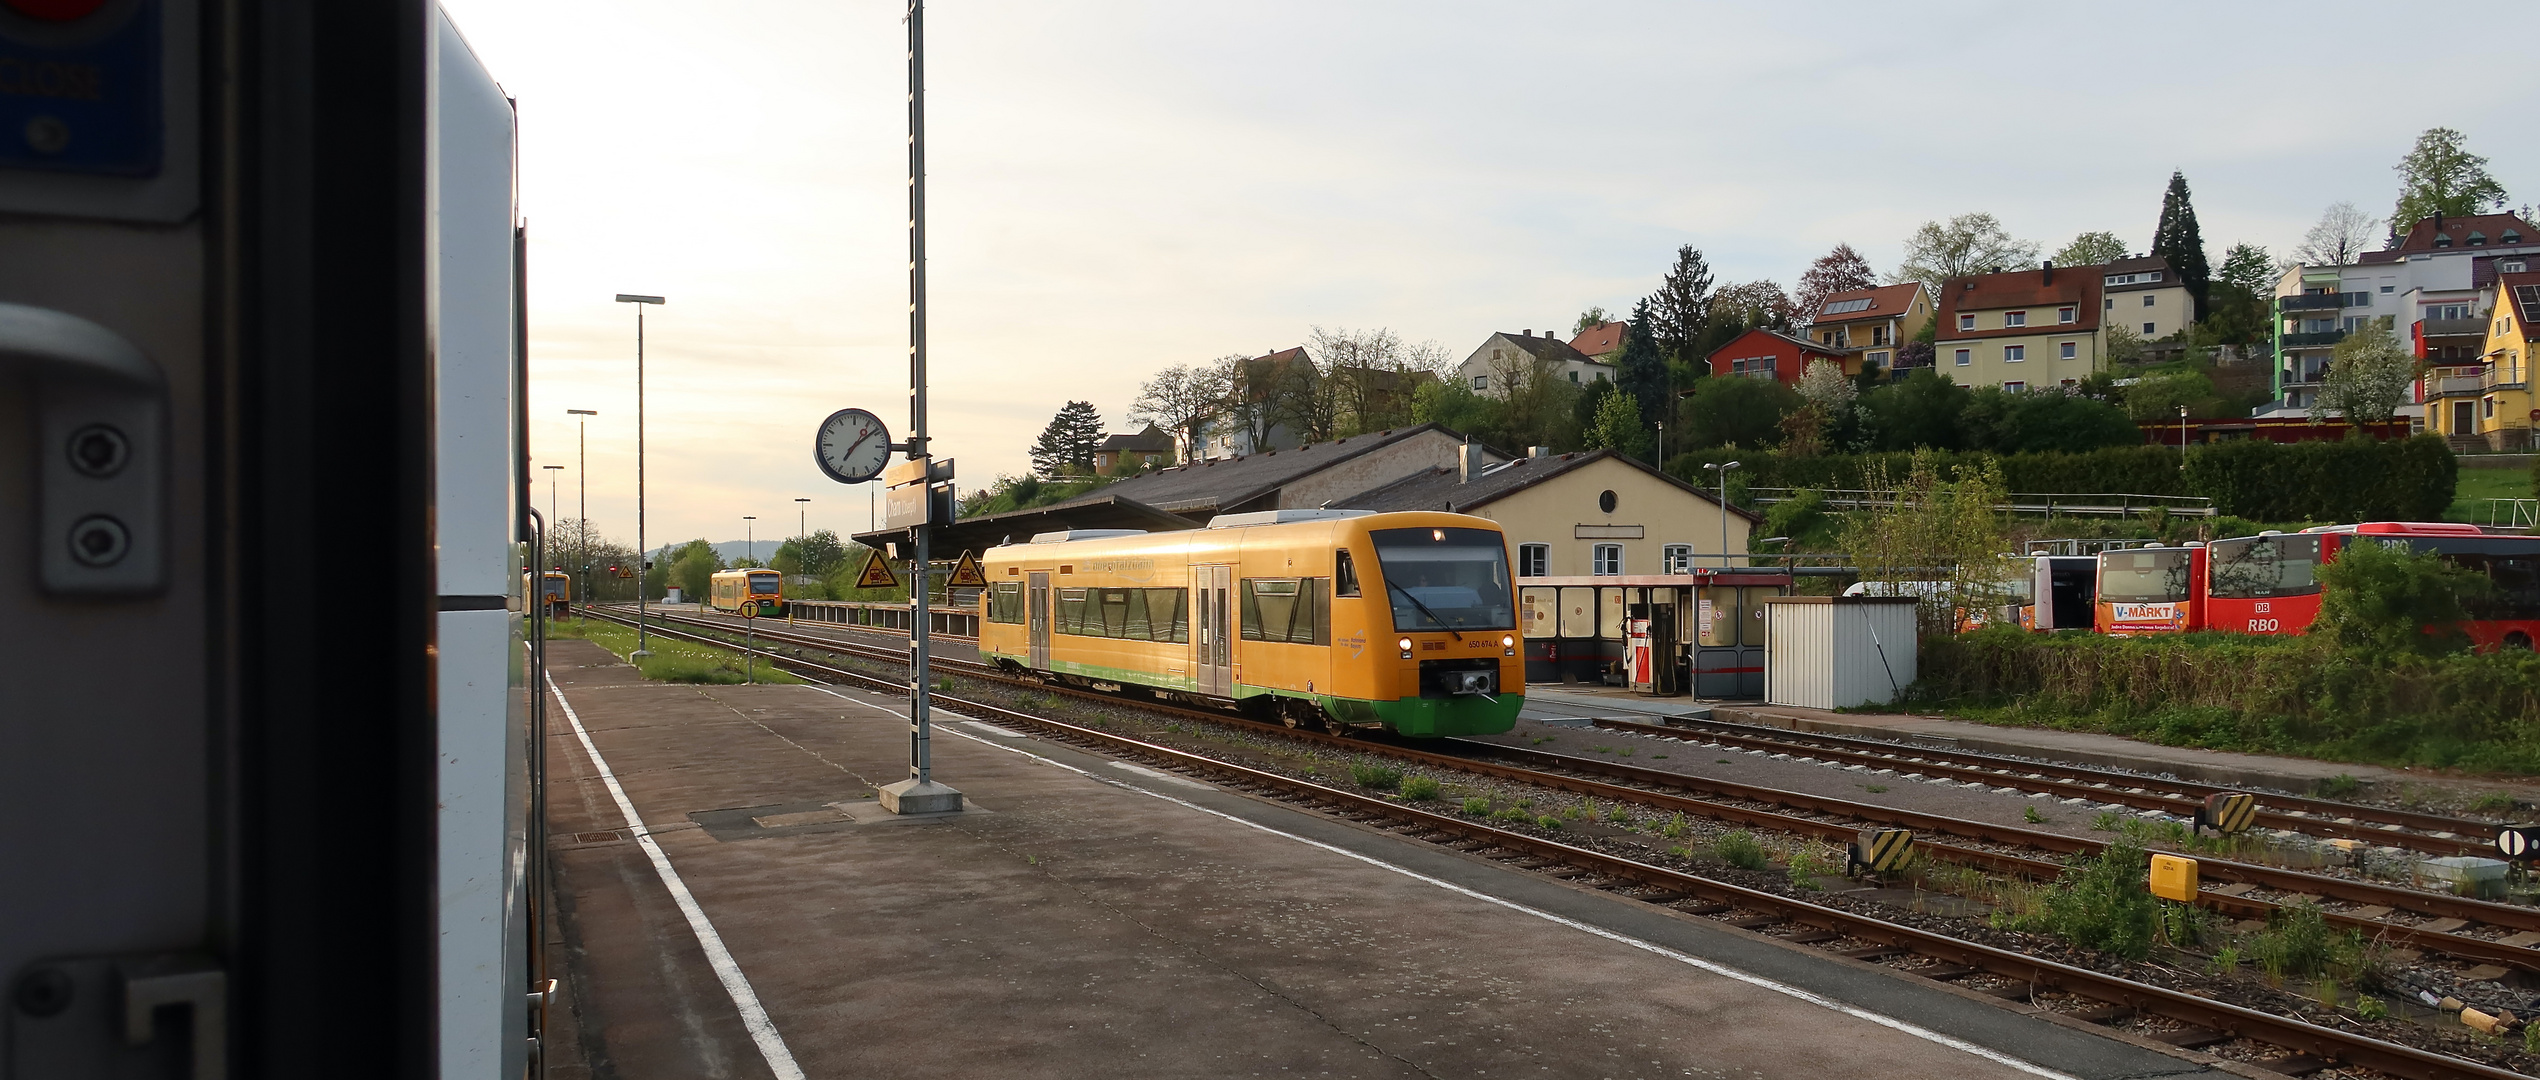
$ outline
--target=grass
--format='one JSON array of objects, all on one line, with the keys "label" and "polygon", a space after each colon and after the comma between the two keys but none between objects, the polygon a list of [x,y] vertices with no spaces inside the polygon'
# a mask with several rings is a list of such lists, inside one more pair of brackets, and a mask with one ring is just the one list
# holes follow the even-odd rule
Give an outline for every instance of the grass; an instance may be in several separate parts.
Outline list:
[{"label": "grass", "polygon": [[1863,788],[1867,793],[1878,794],[1886,792],[1891,789],[1887,785],[1881,784],[1868,784]]},{"label": "grass", "polygon": [[1746,830],[1735,830],[1720,837],[1713,845],[1714,854],[1729,865],[1748,870],[1762,870],[1768,867],[1769,860],[1760,842],[1753,833]]},{"label": "grass", "polygon": [[2046,822],[2046,818],[2033,806],[2023,808],[2023,817],[2026,822],[2033,824]]},{"label": "grass", "polygon": [[1487,817],[1491,814],[1490,801],[1485,797],[1470,797],[1464,800],[1463,807],[1465,813],[1474,815]]},{"label": "grass", "polygon": [[2314,786],[2314,792],[2318,797],[2330,799],[2347,799],[2353,797],[2362,787],[2361,781],[2352,775],[2342,773],[2336,776],[2317,781]]},{"label": "grass", "polygon": [[1353,782],[1360,786],[1374,790],[1389,791],[1394,790],[1403,782],[1403,775],[1400,770],[1381,765],[1361,763],[1352,765],[1350,771]]},{"label": "grass", "polygon": [[1998,911],[1994,919],[2005,928],[2048,932],[2078,946],[2133,960],[2147,958],[2163,924],[2159,901],[2150,894],[2144,880],[2149,855],[2136,843],[2122,839],[2112,842],[2099,856],[2075,860],[2046,893],[2041,910],[2027,916]]},{"label": "grass", "polygon": [[1410,801],[1433,801],[1439,799],[1441,792],[1441,784],[1433,778],[1421,776],[1414,776],[1403,780],[1400,785],[1399,791],[1403,799]]},{"label": "grass", "polygon": [[[740,684],[751,680],[744,670],[745,658],[739,650],[699,645],[652,635],[647,643],[652,654],[636,665],[645,678],[665,682],[720,685]],[[629,659],[638,642],[635,629],[601,621],[587,621],[575,636],[597,644],[623,659]],[[808,681],[772,667],[763,657],[750,666],[758,683],[801,685]],[[566,637],[557,631],[571,625],[561,623],[551,628],[551,637]]]},{"label": "grass", "polygon": [[2267,928],[2250,936],[2245,943],[2248,954],[2271,979],[2279,982],[2288,978],[2320,978],[2359,983],[2369,960],[2360,932],[2337,932],[2327,925],[2319,908],[2310,904],[2296,904],[2271,913]]},{"label": "grass", "polygon": [[2497,815],[2508,814],[2515,810],[2517,805],[2512,795],[2499,792],[2493,792],[2479,797],[2467,806],[2470,812]]},{"label": "grass", "polygon": [[[2506,468],[2467,467],[2458,470],[2454,501],[2444,514],[2444,520],[2489,524],[2490,506],[2488,498],[2533,498],[2532,475],[2528,469]],[[2494,521],[2500,525],[2508,522],[2501,512]]]}]

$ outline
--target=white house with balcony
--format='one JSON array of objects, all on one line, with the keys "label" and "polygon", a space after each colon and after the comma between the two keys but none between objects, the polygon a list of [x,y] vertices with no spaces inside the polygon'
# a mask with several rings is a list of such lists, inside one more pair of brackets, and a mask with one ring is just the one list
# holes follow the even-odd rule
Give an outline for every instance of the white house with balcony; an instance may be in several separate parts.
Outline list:
[{"label": "white house with balcony", "polygon": [[[2257,416],[2304,415],[2317,397],[2336,344],[2371,320],[2381,320],[2425,362],[2428,380],[2462,376],[2449,368],[2475,368],[2482,363],[2487,327],[2485,292],[2492,290],[2498,275],[2540,270],[2540,230],[2512,213],[2465,217],[2432,217],[2419,221],[2390,249],[2366,253],[2347,266],[2310,265],[2288,268],[2275,288],[2276,399]],[[2437,389],[2432,382],[2420,380],[2412,404],[2401,410],[2422,431],[2427,424],[2423,404]]]}]

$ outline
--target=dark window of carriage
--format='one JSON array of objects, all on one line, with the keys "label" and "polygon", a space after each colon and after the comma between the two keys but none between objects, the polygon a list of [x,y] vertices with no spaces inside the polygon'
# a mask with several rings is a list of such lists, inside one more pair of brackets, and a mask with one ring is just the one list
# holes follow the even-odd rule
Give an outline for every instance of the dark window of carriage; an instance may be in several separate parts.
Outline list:
[{"label": "dark window of carriage", "polygon": [[1182,589],[1136,588],[1059,588],[1053,628],[1059,633],[1081,636],[1162,642],[1188,642],[1187,591]]},{"label": "dark window of carriage", "polygon": [[1025,607],[1023,585],[1019,582],[999,582],[993,584],[989,593],[988,617],[991,623],[1023,624]]},{"label": "dark window of carriage", "polygon": [[1361,595],[1359,583],[1351,553],[1346,549],[1338,549],[1335,554],[1335,571],[1333,581],[1333,595],[1337,597],[1357,597]]},{"label": "dark window of carriage", "polygon": [[1288,579],[1244,579],[1240,584],[1240,631],[1244,640],[1319,645],[1330,641],[1328,595],[1330,580],[1321,578],[1296,578]]},{"label": "dark window of carriage", "polygon": [[1609,489],[1602,492],[1598,498],[1598,505],[1601,512],[1610,514],[1615,511],[1618,504],[1618,498],[1615,492]]}]

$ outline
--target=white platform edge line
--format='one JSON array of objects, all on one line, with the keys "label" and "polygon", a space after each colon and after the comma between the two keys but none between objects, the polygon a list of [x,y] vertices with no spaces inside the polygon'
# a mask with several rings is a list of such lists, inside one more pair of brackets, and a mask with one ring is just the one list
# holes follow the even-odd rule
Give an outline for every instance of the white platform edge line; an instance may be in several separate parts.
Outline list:
[{"label": "white platform edge line", "polygon": [[[1020,747],[991,742],[984,738],[946,726],[938,730],[996,749],[1017,754],[1098,782],[1179,805],[1198,812],[1377,867],[1432,886],[1642,950],[1705,971],[1761,988],[1994,1062],[2046,1080],[2075,1080],[2079,1078],[1897,1018],[1825,997],[1805,989],[1533,907],[1497,897],[1333,845],[1234,816],[1175,797],[1070,766]],[[904,713],[867,702],[856,702],[907,720]],[[849,701],[857,700],[814,685],[813,689]],[[941,710],[934,710],[935,715],[954,715]]]},{"label": "white platform edge line", "polygon": [[728,948],[647,828],[562,691],[549,675],[545,680],[636,839],[689,924],[716,975],[734,1003],[755,1045],[778,1080],[804,1080],[805,1076]]}]

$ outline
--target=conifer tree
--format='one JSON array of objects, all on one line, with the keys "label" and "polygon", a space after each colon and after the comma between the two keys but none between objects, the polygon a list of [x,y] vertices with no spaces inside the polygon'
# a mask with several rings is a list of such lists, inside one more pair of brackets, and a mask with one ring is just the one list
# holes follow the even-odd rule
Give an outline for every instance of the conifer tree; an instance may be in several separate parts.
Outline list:
[{"label": "conifer tree", "polygon": [[1652,325],[1651,301],[1645,298],[1636,303],[1631,315],[1624,348],[1616,363],[1617,387],[1638,403],[1644,421],[1652,424],[1667,419],[1665,408],[1671,397],[1666,359],[1654,333],[1643,329]]},{"label": "conifer tree", "polygon": [[2190,199],[2189,188],[2181,172],[2175,170],[2164,196],[2158,224],[2154,234],[2152,253],[2166,260],[2188,290],[2193,300],[2196,318],[2202,319],[2207,312],[2210,269],[2201,239],[2201,232]]},{"label": "conifer tree", "polygon": [[1056,414],[1029,450],[1035,472],[1045,479],[1052,479],[1071,474],[1091,474],[1095,454],[1105,437],[1101,414],[1087,401],[1068,401]]}]

